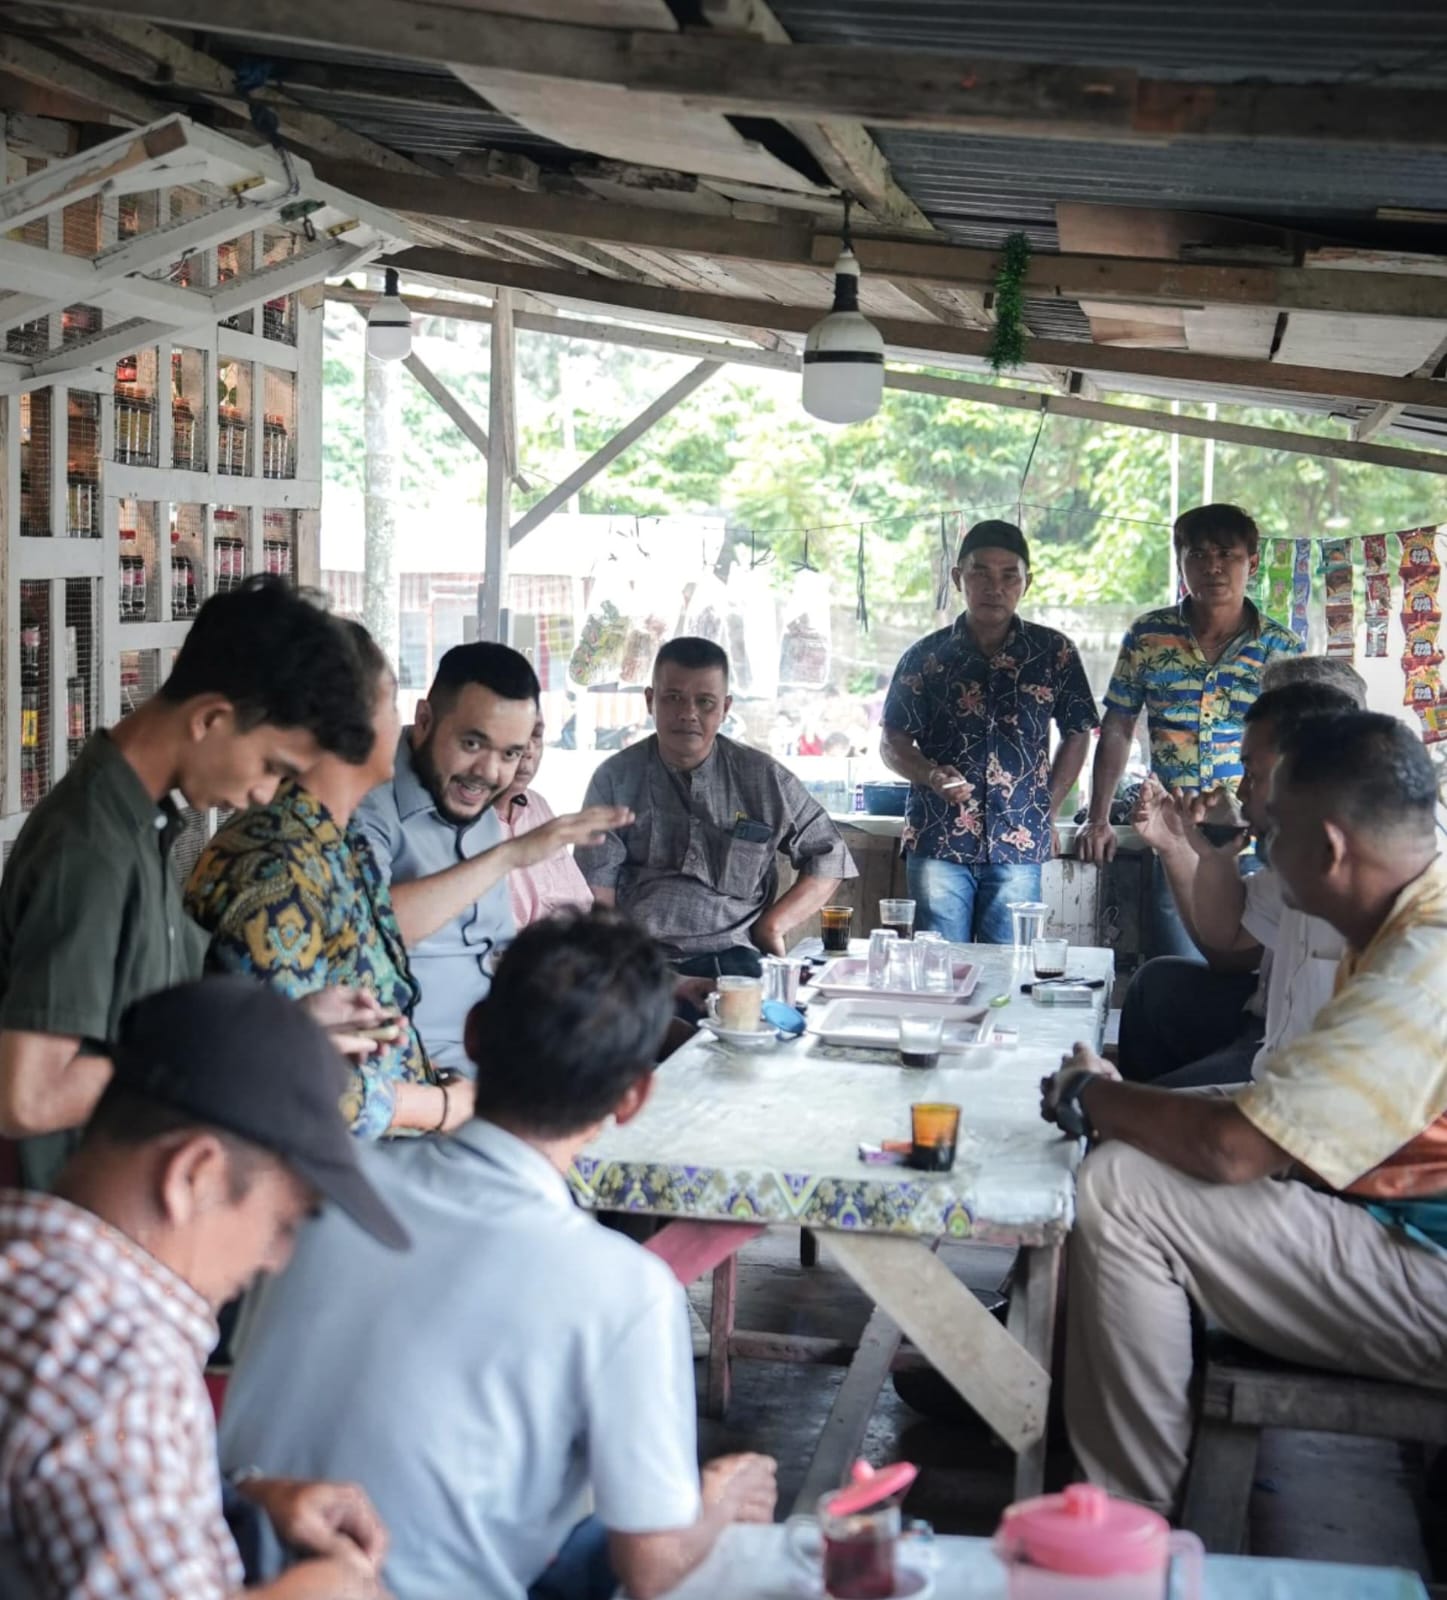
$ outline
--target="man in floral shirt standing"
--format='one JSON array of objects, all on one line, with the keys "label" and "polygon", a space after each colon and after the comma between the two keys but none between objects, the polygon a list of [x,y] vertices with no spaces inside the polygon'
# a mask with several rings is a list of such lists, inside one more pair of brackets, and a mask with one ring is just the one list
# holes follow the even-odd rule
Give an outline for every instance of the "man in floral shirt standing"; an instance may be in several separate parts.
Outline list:
[{"label": "man in floral shirt standing", "polygon": [[[952,577],[967,606],[955,623],[910,647],[896,668],[884,709],[881,754],[886,764],[911,784],[903,842],[917,928],[937,930],[951,940],[1008,943],[1013,938],[1009,902],[1039,899],[1042,863],[1053,856],[1053,818],[1079,775],[1099,716],[1075,645],[1056,630],[1022,620],[1015,613],[1030,583],[1029,547],[1018,526],[992,519],[972,526],[962,542]],[[1049,747],[1052,720],[1061,737],[1053,758]]]}]

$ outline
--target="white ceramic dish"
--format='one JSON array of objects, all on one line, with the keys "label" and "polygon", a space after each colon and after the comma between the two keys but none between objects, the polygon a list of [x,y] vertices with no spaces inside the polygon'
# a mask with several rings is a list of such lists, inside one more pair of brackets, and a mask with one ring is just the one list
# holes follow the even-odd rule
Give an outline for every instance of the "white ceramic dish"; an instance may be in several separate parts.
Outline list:
[{"label": "white ceramic dish", "polygon": [[[816,1003],[809,1011],[808,1031],[826,1044],[854,1048],[893,1051],[898,1047],[898,1023],[901,1016],[920,1012],[912,995],[908,1001],[877,998],[836,998]],[[974,1047],[981,1020],[986,1016],[986,1007],[962,1007],[944,1019],[942,1050],[947,1053]]]},{"label": "white ceramic dish", "polygon": [[847,956],[836,958],[811,981],[816,992],[832,997],[902,1000],[916,1006],[953,1005],[965,1002],[973,993],[981,976],[979,966],[969,962],[956,962],[954,987],[948,991],[905,990],[871,987],[868,982],[868,963],[866,957]]},{"label": "white ceramic dish", "polygon": [[774,1050],[780,1042],[780,1036],[772,1029],[767,1027],[754,1031],[727,1030],[711,1018],[706,1017],[699,1020],[698,1026],[712,1034],[721,1043],[732,1049],[750,1053],[762,1053]]}]

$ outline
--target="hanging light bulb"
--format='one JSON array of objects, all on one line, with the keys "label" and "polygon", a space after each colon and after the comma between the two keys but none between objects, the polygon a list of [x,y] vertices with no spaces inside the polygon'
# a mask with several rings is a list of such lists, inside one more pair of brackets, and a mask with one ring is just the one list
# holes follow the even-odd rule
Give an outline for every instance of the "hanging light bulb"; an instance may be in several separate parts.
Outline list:
[{"label": "hanging light bulb", "polygon": [[411,319],[409,310],[398,294],[398,272],[388,267],[385,271],[385,292],[371,307],[366,319],[366,348],[369,355],[381,361],[394,361],[406,358],[411,352]]},{"label": "hanging light bulb", "polygon": [[858,309],[860,269],[853,252],[849,226],[849,199],[846,195],[842,248],[836,263],[834,304],[830,312],[808,332],[803,356],[803,406],[808,413],[822,421],[852,424],[875,415],[881,405],[884,369],[884,343],[878,330]]}]

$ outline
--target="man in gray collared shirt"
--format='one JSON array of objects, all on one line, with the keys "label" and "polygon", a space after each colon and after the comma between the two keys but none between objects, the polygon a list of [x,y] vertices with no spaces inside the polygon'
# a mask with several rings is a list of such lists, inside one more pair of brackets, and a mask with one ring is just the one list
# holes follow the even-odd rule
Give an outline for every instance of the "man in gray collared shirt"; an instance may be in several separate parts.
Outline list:
[{"label": "man in gray collared shirt", "polygon": [[484,642],[453,647],[443,657],[427,698],[418,705],[415,725],[402,731],[393,779],[373,790],[360,805],[355,820],[367,836],[383,874],[389,878],[396,915],[421,995],[413,1017],[431,1061],[442,1070],[473,1072],[462,1044],[468,1010],[488,993],[495,953],[516,931],[506,880],[509,870],[535,865],[571,845],[631,820],[630,814],[612,807],[561,817],[515,838],[506,838],[491,805],[512,780],[538,717],[539,683],[526,658],[503,644]]},{"label": "man in gray collared shirt", "polygon": [[[826,903],[842,881],[856,875],[855,865],[836,827],[798,779],[772,757],[718,735],[729,708],[727,655],[708,640],[682,637],[665,645],[658,654],[647,702],[658,733],[604,762],[595,773],[586,797],[588,805],[622,805],[637,817],[599,844],[577,850],[577,861],[599,904],[616,904],[660,943],[680,973],[704,976],[759,973],[759,952],[783,955],[785,935]],[[776,900],[778,854],[786,855],[800,875],[794,885]]]}]

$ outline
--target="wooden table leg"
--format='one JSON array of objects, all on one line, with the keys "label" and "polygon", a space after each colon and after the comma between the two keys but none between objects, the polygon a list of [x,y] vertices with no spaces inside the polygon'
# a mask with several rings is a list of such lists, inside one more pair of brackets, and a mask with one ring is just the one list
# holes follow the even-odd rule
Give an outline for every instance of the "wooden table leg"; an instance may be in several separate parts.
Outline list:
[{"label": "wooden table leg", "polygon": [[888,1312],[876,1306],[843,1381],[839,1389],[790,1514],[812,1513],[820,1496],[846,1482],[849,1467],[857,1457],[884,1382],[888,1376],[901,1341],[901,1331]]},{"label": "wooden table leg", "polygon": [[710,1322],[710,1347],[707,1365],[707,1384],[704,1402],[704,1415],[715,1420],[722,1420],[726,1414],[731,1395],[731,1362],[730,1341],[733,1333],[736,1309],[738,1265],[736,1254],[731,1254],[714,1268]]},{"label": "wooden table leg", "polygon": [[[1007,1325],[1008,1331],[1041,1366],[1047,1378],[1046,1398],[1052,1365],[1062,1254],[1061,1244],[1021,1249],[1011,1291]],[[1047,1439],[1044,1429],[1037,1439],[1017,1451],[1015,1494],[1017,1500],[1039,1495],[1043,1489]]]},{"label": "wooden table leg", "polygon": [[1014,1452],[1021,1453],[1044,1437],[1050,1384],[1049,1371],[1003,1327],[923,1241],[914,1238],[829,1232],[822,1237],[826,1249],[878,1307],[886,1311],[902,1331]]}]

